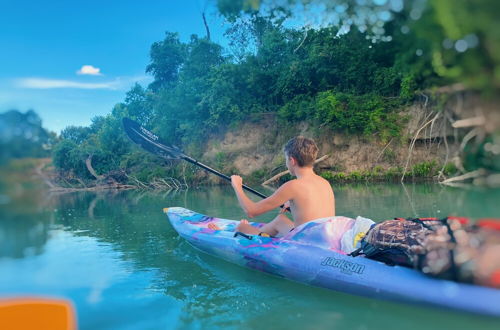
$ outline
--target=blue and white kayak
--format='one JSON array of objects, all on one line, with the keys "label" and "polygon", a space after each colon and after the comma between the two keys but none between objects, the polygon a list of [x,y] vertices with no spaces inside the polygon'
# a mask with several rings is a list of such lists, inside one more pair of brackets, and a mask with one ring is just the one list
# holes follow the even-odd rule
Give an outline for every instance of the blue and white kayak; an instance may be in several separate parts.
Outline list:
[{"label": "blue and white kayak", "polygon": [[[276,275],[294,281],[356,295],[394,301],[440,307],[480,314],[500,317],[500,290],[433,278],[412,269],[398,266],[389,266],[380,262],[361,257],[350,257],[320,241],[308,234],[313,227],[323,225],[319,223],[308,223],[294,230],[294,235],[288,235],[282,238],[275,238],[256,236],[240,236],[234,237],[237,221],[206,216],[184,208],[173,207],[164,210],[176,231],[192,245],[202,251],[230,262]],[[212,222],[222,230],[212,230],[207,227]],[[257,227],[261,224],[253,223]]]}]

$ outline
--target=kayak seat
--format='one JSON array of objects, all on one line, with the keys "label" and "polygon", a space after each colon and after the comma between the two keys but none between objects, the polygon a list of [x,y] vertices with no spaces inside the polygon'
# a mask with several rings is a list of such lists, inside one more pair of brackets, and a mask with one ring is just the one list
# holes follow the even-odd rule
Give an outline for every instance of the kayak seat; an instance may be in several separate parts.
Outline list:
[{"label": "kayak seat", "polygon": [[353,228],[355,221],[354,219],[342,216],[336,216],[334,217],[324,218],[311,221],[301,225],[295,228],[281,239],[281,240],[298,242],[319,247],[333,250],[339,253],[346,254],[342,250],[342,238],[346,232]]}]

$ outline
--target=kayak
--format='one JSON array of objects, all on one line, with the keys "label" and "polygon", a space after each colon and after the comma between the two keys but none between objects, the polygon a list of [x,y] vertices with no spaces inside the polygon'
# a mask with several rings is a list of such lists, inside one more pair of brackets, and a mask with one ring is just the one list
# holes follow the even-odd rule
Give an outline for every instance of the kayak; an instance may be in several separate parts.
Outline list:
[{"label": "kayak", "polygon": [[[317,235],[308,235],[314,225],[319,227],[322,223],[307,223],[294,229],[294,234],[281,238],[263,237],[256,235],[234,235],[238,221],[207,216],[182,207],[172,207],[164,210],[175,230],[194,247],[204,252],[233,263],[306,284],[360,296],[399,302],[433,306],[479,314],[500,317],[500,290],[468,284],[433,278],[413,269],[397,266],[389,266],[383,263],[360,256],[351,257],[317,239]],[[207,227],[212,222],[222,230],[213,230]],[[252,223],[256,227],[260,227],[261,223]]]}]

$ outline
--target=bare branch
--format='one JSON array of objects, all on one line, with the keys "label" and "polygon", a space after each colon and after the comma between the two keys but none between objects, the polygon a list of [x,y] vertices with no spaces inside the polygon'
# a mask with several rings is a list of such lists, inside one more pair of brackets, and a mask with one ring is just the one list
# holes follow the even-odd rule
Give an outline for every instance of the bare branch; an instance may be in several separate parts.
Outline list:
[{"label": "bare branch", "polygon": [[455,121],[452,125],[452,127],[457,128],[469,127],[474,126],[483,126],[486,122],[486,120],[484,116],[476,116],[478,117],[469,118]]},{"label": "bare branch", "polygon": [[[287,170],[282,172],[281,172],[267,180],[262,183],[263,187],[264,186],[276,180],[285,175],[291,173]],[[324,160],[328,158],[330,156],[328,155],[324,155],[316,160],[314,163],[315,164]]]},{"label": "bare branch", "polygon": [[411,157],[412,152],[416,141],[421,131],[430,124],[435,121],[439,117],[440,113],[438,112],[434,117],[434,118],[425,123],[420,129],[418,129],[410,145],[410,146],[407,159],[404,170],[403,169],[403,174],[401,178],[401,182],[403,182],[406,174]]},{"label": "bare branch", "polygon": [[476,178],[484,175],[485,174],[485,170],[484,169],[481,169],[466,173],[462,175],[450,178],[441,182],[442,184],[446,184],[455,182],[460,181],[464,181],[464,180]]},{"label": "bare branch", "polygon": [[306,29],[304,37],[300,44],[298,45],[296,49],[294,49],[293,53],[296,53],[302,46],[306,39],[308,35],[308,30]]},{"label": "bare branch", "polygon": [[202,12],[202,16],[204,25],[206,30],[207,36],[207,40],[209,40],[210,42],[211,38],[210,31],[208,26],[205,14],[205,12]]}]

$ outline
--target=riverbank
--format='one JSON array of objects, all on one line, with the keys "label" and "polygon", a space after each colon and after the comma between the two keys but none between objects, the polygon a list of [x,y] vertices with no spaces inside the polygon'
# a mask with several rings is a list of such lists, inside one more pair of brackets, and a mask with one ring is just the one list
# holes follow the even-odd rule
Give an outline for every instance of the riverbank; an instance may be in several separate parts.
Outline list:
[{"label": "riverbank", "polygon": [[[424,181],[447,182],[457,175],[463,181],[492,186],[498,186],[495,176],[500,165],[499,155],[493,152],[495,132],[500,126],[496,103],[492,100],[486,101],[476,92],[464,90],[463,87],[455,85],[422,93],[411,103],[396,112],[403,123],[394,135],[384,138],[377,134],[371,135],[350,134],[344,131],[333,130],[303,122],[298,124],[284,123],[277,117],[269,115],[261,119],[244,123],[208,140],[206,148],[201,154],[201,159],[228,173],[241,173],[248,182],[260,184],[284,170],[284,157],[281,151],[284,144],[291,136],[304,135],[315,138],[320,149],[319,157],[326,157],[315,166],[318,173],[332,182],[405,182]],[[219,182],[218,178],[205,176],[205,179],[214,183]],[[189,151],[196,152],[196,148],[187,147]]]},{"label": "riverbank", "polygon": [[[232,125],[221,131],[214,131],[203,141],[194,140],[181,146],[187,154],[225,174],[241,174],[248,185],[279,184],[290,179],[289,175],[277,175],[286,170],[282,147],[290,137],[304,135],[315,139],[320,149],[319,160],[315,167],[317,172],[334,184],[364,182],[437,182],[454,183],[463,181],[492,187],[500,185],[497,172],[500,167],[500,161],[495,138],[496,127],[500,126],[495,102],[486,102],[478,93],[452,86],[446,89],[441,88],[433,92],[423,93],[412,102],[396,112],[402,123],[398,131],[390,136],[356,134],[317,126],[305,121],[297,123],[283,122],[277,114],[268,114]],[[75,158],[71,169],[66,171],[57,170],[48,159],[38,171],[50,190],[66,191],[114,189],[175,190],[198,186],[223,184],[221,179],[183,161],[165,161],[143,151],[125,137],[119,143],[130,151],[116,161],[114,167],[108,166],[109,161],[101,156],[92,157],[85,151]],[[119,121],[113,132],[118,136],[124,135]]]},{"label": "riverbank", "polygon": [[[139,182],[131,180],[130,183],[104,182],[70,183],[69,179],[61,180],[53,166],[50,158],[28,158],[12,160],[1,167],[0,172],[3,178],[0,182],[1,191],[16,195],[22,194],[23,191],[31,189],[40,189],[55,193],[61,193],[91,191],[120,190],[181,190],[192,187],[228,184],[226,182],[216,181],[201,172],[197,173],[203,180],[181,183],[177,180],[173,181],[163,180],[167,183],[159,186],[158,181],[150,182]],[[355,171],[348,173],[318,169],[319,174],[333,184],[362,183],[370,182],[374,183],[389,182],[399,182],[402,172],[402,168],[392,168],[385,170],[380,167],[376,167],[371,171]],[[437,163],[429,162],[415,165],[405,178],[404,182],[430,182],[435,181],[438,170]],[[246,181],[249,185],[258,186],[261,182],[261,178],[257,176],[248,176]],[[271,186],[285,181],[291,178],[289,174],[281,177],[269,183]]]}]

